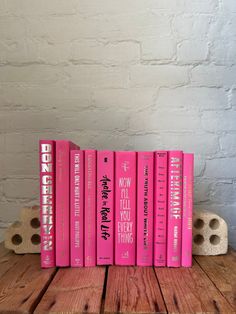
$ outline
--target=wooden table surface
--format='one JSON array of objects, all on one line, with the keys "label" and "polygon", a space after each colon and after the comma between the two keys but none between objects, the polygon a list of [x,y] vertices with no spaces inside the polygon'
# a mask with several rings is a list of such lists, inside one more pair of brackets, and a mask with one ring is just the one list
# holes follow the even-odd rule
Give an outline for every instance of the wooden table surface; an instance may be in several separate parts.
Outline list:
[{"label": "wooden table surface", "polygon": [[236,253],[230,249],[228,255],[212,257],[194,257],[193,267],[188,269],[181,268],[123,267],[114,266],[106,267],[50,269],[40,270],[40,256],[35,254],[17,255],[7,250],[0,243],[0,313],[236,313]]}]

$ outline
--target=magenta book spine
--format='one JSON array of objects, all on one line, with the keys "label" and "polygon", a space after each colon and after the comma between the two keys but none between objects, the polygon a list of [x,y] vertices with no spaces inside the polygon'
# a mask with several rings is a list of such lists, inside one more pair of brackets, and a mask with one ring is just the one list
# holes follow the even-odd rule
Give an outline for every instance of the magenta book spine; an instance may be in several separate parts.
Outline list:
[{"label": "magenta book spine", "polygon": [[70,167],[70,150],[76,148],[76,145],[68,141],[64,140],[57,140],[56,143],[56,266],[63,267],[70,265],[70,233],[69,229],[70,225]]},{"label": "magenta book spine", "polygon": [[40,248],[41,252],[41,267],[46,268],[55,267],[55,141],[51,140],[40,140],[39,143],[40,185],[40,228],[41,244]]},{"label": "magenta book spine", "polygon": [[153,152],[138,152],[137,155],[137,255],[136,264],[139,266],[153,266],[153,178],[154,156]]},{"label": "magenta book spine", "polygon": [[167,248],[167,155],[167,151],[156,151],[155,154],[154,187],[154,266],[161,267],[166,266],[167,262],[167,258],[166,254]]},{"label": "magenta book spine", "polygon": [[181,267],[181,253],[182,231],[182,199],[183,195],[182,190],[182,173],[183,155],[183,151],[169,151],[168,154],[168,226],[167,249],[167,267]]},{"label": "magenta book spine", "polygon": [[110,151],[98,151],[97,154],[97,265],[112,265],[114,261],[114,152]]},{"label": "magenta book spine", "polygon": [[115,153],[115,191],[116,195],[115,200],[115,265],[135,265],[136,259],[136,152],[123,152],[119,151]]},{"label": "magenta book spine", "polygon": [[193,192],[194,170],[194,155],[190,153],[184,153],[183,156],[183,200],[182,235],[182,266],[187,267],[192,267],[192,225],[193,203]]},{"label": "magenta book spine", "polygon": [[96,266],[96,150],[85,150],[85,216],[84,223],[85,221],[84,228],[84,244],[85,266]]},{"label": "magenta book spine", "polygon": [[81,150],[71,150],[70,155],[70,263],[72,267],[82,267],[84,264],[84,202],[84,152]]}]

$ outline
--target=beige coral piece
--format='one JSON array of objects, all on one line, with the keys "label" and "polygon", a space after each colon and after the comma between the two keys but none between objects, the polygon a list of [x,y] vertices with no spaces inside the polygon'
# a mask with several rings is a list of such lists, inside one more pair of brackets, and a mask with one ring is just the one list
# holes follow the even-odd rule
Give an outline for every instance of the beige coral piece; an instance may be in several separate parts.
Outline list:
[{"label": "beige coral piece", "polygon": [[225,220],[216,214],[205,210],[202,210],[194,212],[193,217],[193,255],[215,255],[226,254],[228,249],[228,229]]},{"label": "beige coral piece", "polygon": [[14,251],[18,254],[31,253],[40,253],[40,213],[39,206],[35,205],[36,206],[22,208],[20,215],[20,221],[15,222],[6,230],[5,237],[5,247]]}]

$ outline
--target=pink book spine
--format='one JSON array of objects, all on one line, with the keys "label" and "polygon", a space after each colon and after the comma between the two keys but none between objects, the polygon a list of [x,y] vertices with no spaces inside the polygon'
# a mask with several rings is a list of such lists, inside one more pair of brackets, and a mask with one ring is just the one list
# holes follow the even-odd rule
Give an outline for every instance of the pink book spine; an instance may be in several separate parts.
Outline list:
[{"label": "pink book spine", "polygon": [[70,208],[70,150],[76,148],[76,145],[68,141],[64,140],[57,140],[56,143],[56,266],[60,266],[62,267],[70,265],[70,230],[69,232],[70,222],[69,216]]},{"label": "pink book spine", "polygon": [[110,151],[98,151],[97,154],[97,265],[113,265],[114,245],[114,152]]},{"label": "pink book spine", "polygon": [[183,155],[182,151],[170,151],[168,154],[168,226],[167,249],[167,267],[181,267],[181,253],[182,231],[182,171]]},{"label": "pink book spine", "polygon": [[136,264],[140,266],[153,266],[153,176],[154,156],[153,152],[138,152],[137,155],[137,260]]},{"label": "pink book spine", "polygon": [[118,151],[115,155],[115,176],[116,174],[115,183],[115,191],[116,195],[115,200],[115,265],[135,265],[136,257],[136,152],[122,152]]},{"label": "pink book spine", "polygon": [[83,230],[84,226],[84,173],[84,152],[81,150],[71,150],[70,157],[70,253],[70,263],[72,267],[82,267],[84,264],[84,234]]},{"label": "pink book spine", "polygon": [[154,266],[166,266],[167,263],[166,259],[167,243],[167,155],[168,155],[167,151],[155,151],[155,159],[154,182]]},{"label": "pink book spine", "polygon": [[55,141],[51,140],[40,140],[39,143],[40,182],[40,219],[41,223],[40,225],[41,247],[41,267],[46,268],[55,267]]},{"label": "pink book spine", "polygon": [[85,229],[84,236],[84,246],[85,266],[96,266],[96,150],[85,150],[85,217],[84,222],[85,220],[84,231]]},{"label": "pink book spine", "polygon": [[192,225],[193,203],[193,192],[194,170],[194,155],[189,153],[184,153],[183,156],[183,207],[182,230],[182,266],[187,267],[192,267]]}]

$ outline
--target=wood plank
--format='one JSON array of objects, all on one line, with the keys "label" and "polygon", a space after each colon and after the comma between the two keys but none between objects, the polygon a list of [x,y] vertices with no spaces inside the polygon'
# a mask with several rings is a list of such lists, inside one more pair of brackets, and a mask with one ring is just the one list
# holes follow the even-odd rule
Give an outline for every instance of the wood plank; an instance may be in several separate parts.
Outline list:
[{"label": "wood plank", "polygon": [[100,313],[105,275],[105,267],[97,267],[79,268],[71,268],[59,269],[57,273],[35,311],[35,313],[55,313],[59,312],[74,313]]},{"label": "wood plank", "polygon": [[37,304],[42,295],[50,282],[54,273],[55,273],[55,269],[42,270],[40,266],[40,255],[28,255],[30,254],[22,256],[18,261],[11,269],[3,274],[0,281],[0,313],[31,313]]},{"label": "wood plank", "polygon": [[200,267],[206,272],[208,276],[229,302],[236,311],[236,255],[234,251],[230,250],[228,255],[212,256],[194,256],[195,260],[199,263]]},{"label": "wood plank", "polygon": [[23,256],[24,255],[17,255],[12,251],[9,250],[5,248],[3,243],[0,243],[0,278],[13,267],[16,265]]},{"label": "wood plank", "polygon": [[133,267],[111,266],[108,271],[108,275],[106,293],[104,311],[106,313],[166,313],[166,309],[154,271],[152,267]]},{"label": "wood plank", "polygon": [[155,268],[155,271],[160,284],[163,295],[168,312],[169,313],[234,313],[234,310],[231,306],[195,261],[193,261],[193,268]]}]

